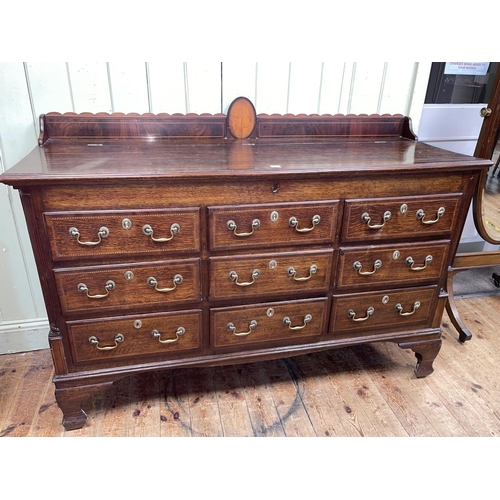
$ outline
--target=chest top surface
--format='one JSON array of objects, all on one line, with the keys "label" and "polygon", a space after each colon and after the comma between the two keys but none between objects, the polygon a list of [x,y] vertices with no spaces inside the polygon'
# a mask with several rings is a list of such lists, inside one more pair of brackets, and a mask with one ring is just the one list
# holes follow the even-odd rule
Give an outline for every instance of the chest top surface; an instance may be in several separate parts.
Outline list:
[{"label": "chest top surface", "polygon": [[[440,149],[418,141],[412,132],[410,119],[401,115],[256,115],[242,117],[247,120],[243,126],[238,127],[240,116],[230,112],[238,106],[231,105],[228,115],[132,114],[49,113],[41,116],[39,145],[15,166],[0,176],[1,182],[15,186],[66,183],[69,179],[101,183],[116,179],[126,180],[228,178],[264,176],[283,177],[303,177],[310,174],[323,175],[417,171],[431,167],[435,170],[452,170],[458,167],[483,168],[491,162]],[[254,106],[246,106],[244,113],[254,113]],[[239,130],[244,130],[247,137],[238,137]]]}]

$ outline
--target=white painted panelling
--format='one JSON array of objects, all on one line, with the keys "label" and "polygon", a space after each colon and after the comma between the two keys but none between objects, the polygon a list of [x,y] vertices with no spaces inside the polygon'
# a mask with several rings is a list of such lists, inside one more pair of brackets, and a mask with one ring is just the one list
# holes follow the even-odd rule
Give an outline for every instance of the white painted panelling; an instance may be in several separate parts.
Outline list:
[{"label": "white painted panelling", "polygon": [[290,76],[288,106],[288,112],[294,114],[314,114],[318,113],[321,86],[322,70],[322,63],[314,62],[310,63],[292,63],[290,66]]},{"label": "white painted panelling", "polygon": [[482,239],[479,235],[475,227],[473,216],[473,210],[472,203],[469,209],[468,214],[465,222],[460,241],[460,243],[467,243],[471,242],[482,241]]},{"label": "white painted panelling", "polygon": [[[43,316],[45,312],[39,282],[18,192],[3,185],[0,194],[0,308],[2,321],[11,321]],[[37,138],[24,67],[23,63],[1,63],[0,68],[0,154],[2,158],[2,168],[8,169],[30,152],[36,146]]]},{"label": "white painted panelling", "polygon": [[147,80],[146,64],[143,62],[129,62],[125,63],[107,63],[110,92],[112,103],[112,110],[115,112],[130,113],[145,113],[149,112]]},{"label": "white painted panelling", "polygon": [[222,112],[221,97],[221,63],[188,63],[186,67],[188,95],[188,107],[187,112],[200,114],[205,113],[209,113],[214,114]]},{"label": "white painted panelling", "polygon": [[[15,189],[9,187],[10,198],[13,218],[20,247],[20,253],[15,256],[20,270],[20,264],[19,259],[22,258],[25,271],[27,274],[29,289],[29,294],[21,295],[20,303],[22,304],[26,301],[29,305],[30,299],[33,303],[36,317],[42,316],[46,314],[45,303],[43,299],[40,281],[34,258],[25,218],[19,194]],[[31,315],[25,315],[31,318]]]},{"label": "white painted panelling", "polygon": [[6,169],[11,167],[29,153],[36,143],[37,135],[32,112],[23,63],[0,63],[0,132],[3,162]]},{"label": "white painted panelling", "polygon": [[38,62],[34,63],[26,63],[28,81],[31,91],[33,107],[33,113],[36,120],[37,130],[39,129],[39,116],[42,114],[55,111],[62,113],[69,112],[74,112],[70,82],[68,76],[68,68],[66,63],[49,63]]},{"label": "white painted panelling", "polygon": [[223,112],[227,113],[229,106],[234,99],[241,96],[248,98],[255,106],[256,92],[256,85],[257,63],[252,62],[223,63],[222,69],[223,73]]},{"label": "white painted panelling", "polygon": [[340,91],[339,98],[339,113],[346,115],[350,113],[352,96],[353,92],[354,84],[356,73],[356,63],[350,62],[344,64],[343,74],[342,81],[342,87]]},{"label": "white painted panelling", "polygon": [[500,248],[500,246],[498,245],[491,244],[487,242],[484,242],[484,245],[482,251],[498,251]]},{"label": "white painted panelling", "polygon": [[4,354],[44,349],[49,348],[48,336],[49,330],[49,325],[47,317],[23,321],[18,320],[0,323],[0,355]]},{"label": "white painted panelling", "polygon": [[408,105],[411,101],[413,90],[413,85],[414,81],[413,74],[416,69],[416,64],[411,62],[389,62],[387,64],[384,84],[381,93],[380,107],[378,111],[379,114],[402,114],[407,115],[409,111]]},{"label": "white painted panelling", "polygon": [[341,62],[335,63],[324,62],[322,70],[322,78],[319,114],[332,114],[332,115],[340,113],[341,101],[344,80],[344,76],[346,71],[346,63]]},{"label": "white painted panelling", "polygon": [[426,142],[431,141],[477,141],[483,120],[479,113],[483,105],[479,104],[428,104],[423,106],[419,132],[419,139]]},{"label": "white painted panelling", "polygon": [[477,140],[460,140],[456,140],[442,141],[431,141],[427,140],[421,142],[443,149],[470,156],[472,156],[474,152],[475,148],[477,144]]},{"label": "white painted panelling", "polygon": [[424,103],[432,63],[428,62],[421,63],[416,63],[417,67],[413,87],[411,98],[411,102],[409,103],[407,108],[410,111],[404,112],[412,119],[412,127],[415,134],[419,135],[420,124],[421,120],[423,103]]},{"label": "white painted panelling", "polygon": [[68,70],[75,110],[76,113],[89,112],[95,113],[100,112],[113,112],[111,98],[107,67],[106,62],[70,62],[68,65]]},{"label": "white painted panelling", "polygon": [[[41,315],[45,313],[39,282],[26,228],[17,194],[12,188],[8,188],[9,196],[0,195],[0,278],[1,282],[0,289],[0,308],[2,321],[14,321],[18,319],[27,319]],[[7,190],[2,187],[2,193]]]},{"label": "white painted panelling", "polygon": [[369,114],[378,113],[380,106],[380,101],[385,75],[386,67],[386,63],[356,63],[351,102],[349,108],[349,113],[358,114]]},{"label": "white painted panelling", "polygon": [[[443,149],[472,156],[474,152],[482,125],[484,119],[478,114],[482,104],[445,104],[441,105],[423,105],[419,134],[419,140]],[[471,209],[470,208],[461,237],[460,244],[475,242],[483,242],[475,228]]]},{"label": "white painted panelling", "polygon": [[[38,115],[52,111],[65,112],[117,112],[216,113],[225,112],[234,98],[242,95],[252,100],[258,113],[327,113],[334,114],[387,112],[402,113],[409,109],[414,125],[419,123],[431,63],[393,63],[283,62],[261,63],[248,62],[210,63],[155,62],[145,63],[128,62],[8,63],[0,63],[0,169],[11,167],[37,145]],[[17,191],[0,185],[0,351],[37,349],[47,347],[47,333],[46,314],[23,214]]]},{"label": "white painted panelling", "polygon": [[148,62],[149,88],[149,92],[151,103],[151,112],[156,114],[161,113],[166,113],[170,114],[179,113],[187,114],[187,99],[184,63]]},{"label": "white painted panelling", "polygon": [[258,63],[257,70],[257,95],[255,104],[257,113],[261,113],[272,114],[272,113],[283,114],[287,113],[288,93],[290,63],[284,62],[275,62],[271,63]]}]

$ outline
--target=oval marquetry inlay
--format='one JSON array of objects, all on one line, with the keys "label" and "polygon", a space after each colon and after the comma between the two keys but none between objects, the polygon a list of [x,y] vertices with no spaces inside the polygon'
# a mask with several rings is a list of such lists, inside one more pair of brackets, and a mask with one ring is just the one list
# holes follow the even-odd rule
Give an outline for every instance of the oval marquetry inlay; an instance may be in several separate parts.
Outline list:
[{"label": "oval marquetry inlay", "polygon": [[246,97],[237,97],[232,103],[229,108],[227,117],[229,130],[235,138],[240,139],[248,138],[252,133],[255,127],[256,121],[256,113],[253,105]]}]

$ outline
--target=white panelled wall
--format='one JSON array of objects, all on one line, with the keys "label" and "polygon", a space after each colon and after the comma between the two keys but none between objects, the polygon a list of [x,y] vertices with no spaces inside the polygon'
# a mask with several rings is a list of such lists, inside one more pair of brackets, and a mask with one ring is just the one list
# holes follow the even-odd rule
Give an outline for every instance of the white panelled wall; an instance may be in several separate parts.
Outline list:
[{"label": "white panelled wall", "polygon": [[[74,62],[48,63],[10,62],[0,64],[0,172],[8,169],[38,145],[38,115],[52,111],[63,112],[184,113],[225,113],[233,99],[239,96],[248,97],[254,104],[258,113],[355,114],[403,114],[412,117],[414,132],[418,132],[431,63],[400,62],[396,63],[281,62],[263,63],[246,62],[234,63],[176,63],[156,62],[140,63]],[[0,183],[0,354],[48,348],[48,322],[18,192]]]}]

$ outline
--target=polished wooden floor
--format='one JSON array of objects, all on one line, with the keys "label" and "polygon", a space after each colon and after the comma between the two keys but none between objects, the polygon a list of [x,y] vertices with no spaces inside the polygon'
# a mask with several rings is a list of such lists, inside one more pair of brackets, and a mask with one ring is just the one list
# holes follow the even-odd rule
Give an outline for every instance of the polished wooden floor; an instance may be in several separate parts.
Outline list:
[{"label": "polished wooden floor", "polygon": [[288,436],[401,436],[500,436],[500,339],[497,314],[500,309],[500,295],[457,300],[461,317],[474,334],[473,340],[460,344],[456,333],[446,316],[443,320],[443,346],[434,364],[435,372],[424,379],[416,379],[413,370],[415,362],[414,352],[403,350],[390,342],[335,350],[276,361],[201,369],[182,369],[129,377],[119,381],[110,389],[96,395],[83,406],[90,416],[84,429],[66,432],[61,424],[61,413],[55,401],[52,381],[53,372],[49,350],[0,356],[0,436]]}]

